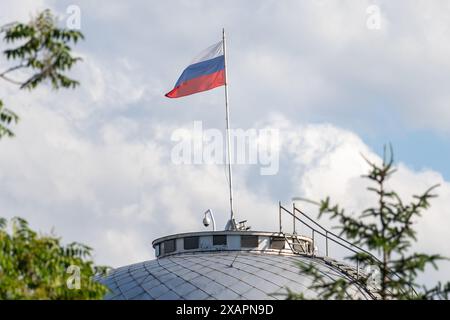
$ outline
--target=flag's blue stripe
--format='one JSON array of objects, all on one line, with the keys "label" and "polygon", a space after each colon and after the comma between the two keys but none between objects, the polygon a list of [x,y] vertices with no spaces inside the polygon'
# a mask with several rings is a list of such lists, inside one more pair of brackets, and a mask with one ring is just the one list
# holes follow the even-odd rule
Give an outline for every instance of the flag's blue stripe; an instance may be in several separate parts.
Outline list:
[{"label": "flag's blue stripe", "polygon": [[182,83],[195,78],[217,72],[225,68],[224,54],[212,59],[193,64],[189,66],[185,69],[175,85],[175,89],[177,87]]}]

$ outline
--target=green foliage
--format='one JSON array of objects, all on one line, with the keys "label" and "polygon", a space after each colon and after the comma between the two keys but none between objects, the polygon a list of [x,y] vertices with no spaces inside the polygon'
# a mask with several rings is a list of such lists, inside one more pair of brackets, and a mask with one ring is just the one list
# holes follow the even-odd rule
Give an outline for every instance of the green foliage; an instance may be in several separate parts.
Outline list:
[{"label": "green foliage", "polygon": [[[91,258],[92,249],[82,244],[74,242],[64,246],[58,237],[41,235],[30,229],[27,222],[20,218],[15,218],[10,221],[11,229],[9,231],[7,221],[0,217],[0,299],[98,299],[103,297],[107,290],[104,286],[93,280],[93,276],[106,274],[107,267],[95,265]],[[71,45],[84,38],[80,31],[58,28],[56,19],[48,9],[39,14],[27,24],[19,23],[11,23],[0,28],[0,33],[4,34],[4,41],[10,45],[20,44],[3,52],[8,60],[14,63],[12,67],[0,73],[0,78],[23,89],[31,90],[48,80],[54,89],[78,87],[79,83],[65,75],[81,58],[72,56]],[[14,135],[10,125],[18,122],[19,118],[17,114],[3,106],[4,101],[0,100],[0,137]],[[13,73],[20,70],[22,75],[27,74],[28,78],[21,80],[10,77]],[[77,288],[77,279],[81,288]]]},{"label": "green foliage", "polygon": [[[65,73],[71,69],[81,58],[72,56],[70,44],[76,44],[80,39],[84,39],[83,35],[80,31],[61,28],[58,28],[56,19],[48,9],[39,14],[27,24],[21,23],[10,23],[0,28],[0,33],[4,33],[4,41],[8,44],[12,45],[16,43],[20,43],[20,45],[3,51],[7,59],[12,61],[16,64],[1,73],[0,78],[18,86],[22,89],[32,90],[45,81],[49,81],[54,89],[67,88],[74,88],[78,86],[79,82],[68,77]],[[7,115],[0,117],[0,138],[3,136],[13,136],[14,134],[9,126],[12,120],[18,121],[18,116],[7,109],[2,110]],[[30,76],[26,79],[20,80],[10,77],[10,74],[19,70],[25,71]]]},{"label": "green foliage", "polygon": [[[18,118],[17,114],[16,114],[10,110],[3,107],[3,103],[1,99],[0,101],[0,137],[1,137],[5,135],[9,136],[13,136],[14,135],[12,131],[8,128],[8,125],[12,122],[16,123],[18,122]],[[6,124],[7,125],[2,125],[2,124]]]},{"label": "green foliage", "polygon": [[[92,248],[79,243],[71,243],[65,246],[61,244],[60,239],[54,236],[40,235],[29,228],[27,221],[21,218],[13,218],[10,222],[11,230],[8,229],[7,219],[0,218],[0,299],[101,299],[107,290],[104,286],[93,280],[94,276],[104,275],[108,268],[103,266],[96,266],[91,259]],[[68,273],[69,266],[77,266],[80,271],[80,288],[68,289],[67,280],[74,274]]]},{"label": "green foliage", "polygon": [[[406,204],[395,191],[387,188],[386,182],[395,172],[392,149],[391,147],[389,160],[386,159],[386,149],[382,165],[378,165],[366,159],[370,167],[369,173],[363,176],[373,184],[367,189],[376,195],[378,205],[367,209],[358,215],[349,214],[338,205],[332,205],[329,197],[319,202],[319,218],[324,215],[338,222],[336,228],[340,230],[340,234],[357,245],[376,253],[380,259],[365,253],[357,253],[346,258],[351,261],[358,262],[363,265],[375,266],[380,270],[381,278],[375,289],[375,297],[382,299],[447,299],[450,292],[450,282],[444,285],[440,283],[430,289],[417,284],[417,277],[428,266],[432,266],[437,270],[437,262],[448,259],[436,254],[428,254],[412,252],[411,246],[416,240],[416,231],[413,223],[430,205],[430,200],[436,196],[433,192],[437,186],[433,186],[420,195],[413,196],[413,200]],[[311,288],[317,292],[320,298],[327,299],[344,299],[348,288],[353,285],[367,287],[371,280],[369,276],[362,274],[359,278],[331,280],[327,278],[312,264],[300,264],[301,271],[311,276],[313,280]],[[289,292],[288,299],[297,299],[302,297]]]}]

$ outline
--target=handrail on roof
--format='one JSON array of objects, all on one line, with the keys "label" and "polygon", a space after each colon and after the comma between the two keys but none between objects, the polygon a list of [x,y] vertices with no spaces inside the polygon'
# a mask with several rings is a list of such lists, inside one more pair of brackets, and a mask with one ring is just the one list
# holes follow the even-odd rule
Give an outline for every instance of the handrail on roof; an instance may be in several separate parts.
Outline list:
[{"label": "handrail on roof", "polygon": [[[360,251],[358,252],[357,252],[351,249],[354,253],[364,253],[368,255],[373,259],[379,263],[383,263],[378,258],[368,251],[353,243],[345,239],[331,231],[328,230],[319,224],[311,218],[305,213],[299,209],[294,205],[294,210],[298,212],[303,216],[316,225],[326,232],[328,234],[330,234],[338,239],[355,248]],[[344,247],[348,248],[345,246],[344,246]],[[329,239],[332,240],[334,239]]]},{"label": "handrail on roof", "polygon": [[[325,228],[312,219],[303,212],[294,206],[294,212],[297,211],[305,217],[315,225],[319,227],[323,232],[313,227],[288,210],[283,206],[279,202],[280,210],[280,224],[281,222],[281,210],[287,213],[294,218],[294,221],[298,221],[316,233],[320,234],[328,240],[330,240],[344,248],[356,254],[360,253],[364,253],[368,255],[375,261],[381,263],[379,259],[369,252],[365,250],[334,233]],[[281,223],[280,225],[280,233],[282,230]],[[336,239],[330,237],[330,235],[336,238]],[[326,252],[328,253],[328,248],[326,248]]]},{"label": "handrail on roof", "polygon": [[[293,207],[293,212],[288,211],[279,201],[279,232],[282,233],[282,222],[281,217],[282,211],[286,212],[293,217],[293,229],[295,234],[295,220],[300,222],[307,227],[312,230],[312,235],[313,247],[312,251],[314,257],[314,242],[315,244],[314,234],[317,233],[325,237],[326,243],[326,257],[328,257],[328,240],[330,240],[342,247],[356,254],[360,254],[363,253],[369,256],[375,262],[381,265],[383,262],[374,255],[368,251],[351,242],[332,232],[322,226],[302,211],[295,207],[295,204]],[[322,230],[325,234],[310,225],[298,217],[295,213],[296,211]],[[389,270],[389,273],[393,276],[387,275],[392,280],[392,276],[396,277],[400,279],[402,278],[395,272]],[[359,277],[359,260],[357,257],[356,259],[357,277]],[[418,294],[412,286],[410,288],[414,294]],[[329,237],[331,234],[334,238]]]}]

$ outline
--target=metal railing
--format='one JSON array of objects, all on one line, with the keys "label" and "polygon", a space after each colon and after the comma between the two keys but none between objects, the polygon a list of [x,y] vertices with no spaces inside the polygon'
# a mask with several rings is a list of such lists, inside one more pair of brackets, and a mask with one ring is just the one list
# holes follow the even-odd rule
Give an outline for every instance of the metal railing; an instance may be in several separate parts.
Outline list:
[{"label": "metal railing", "polygon": [[[329,240],[354,253],[357,254],[363,253],[371,257],[374,261],[378,263],[382,263],[378,258],[368,251],[349,241],[345,239],[331,231],[328,230],[307,215],[307,214],[295,207],[295,204],[293,204],[293,212],[291,212],[284,207],[279,202],[280,210],[280,234],[282,230],[281,221],[281,209],[293,217],[293,232],[296,233],[296,221],[298,221],[302,224],[309,228],[312,232],[312,238],[314,243],[316,233],[323,236],[326,242],[326,247],[325,249],[327,258],[329,255],[329,251],[328,240]],[[298,212],[298,213],[320,229],[321,231],[313,227],[301,219],[294,213]]]},{"label": "metal railing", "polygon": [[[293,212],[291,212],[283,206],[280,201],[279,206],[279,220],[280,224],[279,228],[279,232],[283,233],[281,221],[282,221],[281,217],[283,211],[293,217],[293,233],[296,234],[296,221],[298,221],[305,226],[311,230],[312,246],[312,255],[315,256],[315,252],[316,234],[320,235],[324,237],[326,245],[325,246],[326,257],[329,257],[329,240],[350,251],[355,254],[364,253],[369,255],[377,262],[382,263],[377,258],[370,253],[365,250],[346,240],[332,232],[326,229],[319,224],[297,208],[293,204]],[[319,228],[315,228],[306,222],[299,218],[296,214],[296,212],[300,213],[303,216],[313,224]],[[358,276],[359,276],[359,261],[358,259],[356,267]],[[351,248],[354,247],[355,249]]]},{"label": "metal railing", "polygon": [[[312,256],[315,257],[315,248],[316,236],[317,234],[323,236],[325,240],[325,257],[329,257],[329,241],[330,241],[347,250],[357,255],[365,255],[376,264],[380,266],[384,263],[374,255],[368,251],[332,232],[322,226],[302,211],[295,207],[294,203],[292,212],[287,209],[279,201],[279,232],[283,234],[282,221],[282,213],[284,212],[293,217],[293,233],[296,234],[296,223],[297,221],[311,230],[312,246]],[[356,278],[359,279],[360,273],[360,261],[356,255]],[[402,278],[393,271],[389,271],[388,278],[391,279],[394,277],[400,279]],[[415,294],[417,294],[414,288],[410,287],[411,291]],[[310,223],[308,223],[299,217],[304,217]],[[315,228],[311,225],[317,226]]]}]

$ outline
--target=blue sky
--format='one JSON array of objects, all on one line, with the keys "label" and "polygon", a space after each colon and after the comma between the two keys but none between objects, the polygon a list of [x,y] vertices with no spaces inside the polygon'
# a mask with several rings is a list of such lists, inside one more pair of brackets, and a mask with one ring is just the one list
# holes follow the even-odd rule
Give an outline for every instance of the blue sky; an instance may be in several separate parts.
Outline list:
[{"label": "blue sky", "polygon": [[402,161],[415,170],[432,169],[441,173],[447,181],[450,179],[450,171],[449,167],[450,159],[450,140],[448,136],[423,130],[417,130],[409,133],[399,133],[392,135],[381,134],[376,137],[363,136],[364,141],[381,155],[382,153],[382,147],[380,147],[383,141],[390,141],[395,148],[395,158]]},{"label": "blue sky", "polygon": [[[203,228],[197,214],[210,206],[217,213],[219,225],[226,223],[226,182],[222,166],[176,166],[170,162],[171,133],[178,128],[191,128],[193,121],[201,120],[206,128],[224,129],[223,88],[175,100],[165,98],[182,71],[199,51],[220,40],[222,27],[226,28],[228,36],[228,58],[232,125],[236,128],[276,128],[282,131],[280,170],[277,175],[262,177],[253,166],[237,166],[235,171],[236,205],[239,213],[260,229],[274,229],[277,200],[289,201],[293,196],[306,196],[317,199],[329,195],[353,210],[360,210],[371,200],[365,196],[359,176],[367,170],[360,153],[379,160],[384,143],[393,144],[400,171],[393,183],[407,198],[435,183],[441,183],[440,196],[430,214],[419,225],[422,243],[417,248],[428,251],[442,250],[450,255],[449,248],[439,239],[448,239],[450,180],[450,58],[450,4],[446,1],[296,1],[126,1],[3,1],[0,7],[0,21],[27,20],[30,14],[48,6],[58,13],[62,24],[66,23],[68,5],[78,5],[81,13],[81,30],[87,38],[74,49],[85,60],[71,72],[82,84],[78,90],[54,92],[45,87],[31,93],[23,93],[8,85],[0,87],[0,96],[6,104],[14,102],[22,119],[16,129],[17,138],[2,141],[0,208],[7,216],[22,215],[42,231],[54,228],[66,239],[84,241],[95,248],[100,262],[116,266],[153,257],[150,242],[160,235]],[[380,29],[368,29],[368,8],[375,4],[379,10]],[[1,59],[1,70],[8,64]]]}]

